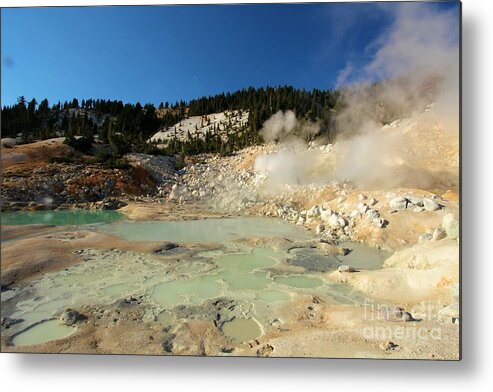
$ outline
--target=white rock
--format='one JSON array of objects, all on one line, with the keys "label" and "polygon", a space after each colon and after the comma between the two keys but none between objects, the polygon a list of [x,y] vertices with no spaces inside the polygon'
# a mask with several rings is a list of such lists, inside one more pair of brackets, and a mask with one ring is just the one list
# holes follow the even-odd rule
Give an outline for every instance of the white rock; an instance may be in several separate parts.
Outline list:
[{"label": "white rock", "polygon": [[434,211],[440,209],[440,208],[439,204],[434,201],[434,200],[427,198],[423,200],[424,208],[428,211]]},{"label": "white rock", "polygon": [[320,214],[320,216],[321,220],[325,222],[330,223],[330,219],[333,215],[331,210],[322,210]]},{"label": "white rock", "polygon": [[438,316],[441,318],[450,318],[452,322],[453,323],[454,323],[460,319],[460,313],[459,304],[452,304],[442,309],[438,312]]},{"label": "white rock", "polygon": [[309,217],[316,217],[320,215],[320,208],[317,206],[313,206],[313,207],[309,209],[306,213],[306,216]]},{"label": "white rock", "polygon": [[365,204],[364,203],[360,203],[357,205],[357,209],[361,214],[366,213],[369,207]]},{"label": "white rock", "polygon": [[343,228],[347,226],[347,221],[343,216],[339,216],[337,220],[339,225],[339,227],[342,227]]},{"label": "white rock", "polygon": [[339,228],[340,226],[339,218],[337,214],[332,214],[329,219],[328,222],[332,228]]},{"label": "white rock", "polygon": [[352,267],[348,265],[342,265],[338,267],[338,272],[341,273],[349,273],[356,272],[356,270]]},{"label": "white rock", "polygon": [[367,198],[368,197],[363,194],[359,194],[358,196],[358,200],[361,201],[363,201],[367,199]]},{"label": "white rock", "polygon": [[361,212],[358,210],[357,209],[353,210],[350,214],[350,218],[354,218],[353,219],[361,217]]},{"label": "white rock", "polygon": [[377,219],[380,218],[380,215],[378,211],[370,209],[370,210],[367,211],[366,214],[369,218],[372,221]]},{"label": "white rock", "polygon": [[398,211],[402,211],[406,209],[407,208],[407,204],[408,202],[406,198],[402,197],[397,197],[395,198],[394,198],[389,201],[389,205],[392,210]]},{"label": "white rock", "polygon": [[446,231],[447,235],[449,238],[454,239],[458,238],[459,234],[459,223],[455,215],[451,213],[444,215],[442,222],[442,228]]},{"label": "white rock", "polygon": [[410,195],[406,195],[406,199],[412,204],[416,206],[423,207],[423,200],[422,198]]},{"label": "white rock", "polygon": [[378,219],[374,219],[372,222],[374,226],[374,227],[379,228],[383,228],[385,223],[385,220],[381,218],[376,218]]},{"label": "white rock", "polygon": [[321,223],[316,226],[316,234],[318,235],[322,233],[325,229],[325,226]]}]

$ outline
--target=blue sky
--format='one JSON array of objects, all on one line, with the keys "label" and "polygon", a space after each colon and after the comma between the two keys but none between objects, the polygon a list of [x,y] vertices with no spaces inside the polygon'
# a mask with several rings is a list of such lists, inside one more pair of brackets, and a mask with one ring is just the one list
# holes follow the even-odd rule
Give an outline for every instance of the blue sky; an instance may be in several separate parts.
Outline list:
[{"label": "blue sky", "polygon": [[[361,3],[347,4],[295,4],[116,7],[32,8],[2,9],[1,21],[2,67],[2,105],[14,104],[20,95],[40,100],[46,97],[51,103],[78,98],[100,98],[145,103],[174,102],[222,92],[233,91],[249,86],[288,85],[306,89],[335,87],[338,74],[348,62],[363,64],[371,58],[373,42],[389,27],[396,4]],[[436,3],[433,7],[450,8],[457,5]]]}]

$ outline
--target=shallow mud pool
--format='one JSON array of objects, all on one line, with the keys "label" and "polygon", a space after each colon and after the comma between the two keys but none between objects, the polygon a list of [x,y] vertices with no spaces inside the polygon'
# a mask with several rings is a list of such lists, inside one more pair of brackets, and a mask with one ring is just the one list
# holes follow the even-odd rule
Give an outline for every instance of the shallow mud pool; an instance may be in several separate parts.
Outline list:
[{"label": "shallow mud pool", "polygon": [[164,241],[187,242],[225,242],[244,238],[287,237],[299,240],[311,238],[306,231],[297,226],[289,224],[277,219],[271,218],[249,217],[235,218],[205,219],[181,221],[158,221],[138,222],[122,221],[100,226],[102,230],[131,241]]},{"label": "shallow mud pool", "polygon": [[[2,302],[9,302],[10,314],[4,315],[17,322],[11,328],[11,345],[36,344],[68,336],[76,330],[61,324],[57,319],[65,309],[96,309],[117,307],[124,303],[136,303],[145,310],[141,322],[157,323],[164,326],[182,322],[184,317],[177,317],[177,307],[194,309],[209,300],[224,298],[234,301],[233,310],[217,326],[222,333],[236,342],[245,342],[263,335],[280,306],[288,305],[294,298],[310,295],[331,303],[362,304],[365,298],[347,286],[329,281],[322,272],[288,264],[288,249],[269,247],[269,239],[301,242],[313,239],[309,232],[294,225],[273,219],[244,217],[228,219],[210,219],[176,222],[136,222],[122,221],[93,226],[93,229],[116,235],[130,241],[176,241],[187,253],[140,253],[121,250],[82,249],[74,251],[81,261],[63,270],[41,275],[14,293],[10,291],[2,292]],[[193,250],[189,243],[217,244],[213,250]],[[205,308],[204,313],[188,316],[194,318],[214,318]],[[262,245],[254,246],[243,240],[262,238]],[[361,260],[357,268],[362,268],[365,262]],[[319,258],[327,257],[320,253]]]},{"label": "shallow mud pool", "polygon": [[16,335],[12,339],[12,343],[17,346],[25,346],[44,343],[53,340],[64,338],[73,334],[76,330],[76,328],[64,325],[58,320],[54,319],[41,322],[30,327]]}]

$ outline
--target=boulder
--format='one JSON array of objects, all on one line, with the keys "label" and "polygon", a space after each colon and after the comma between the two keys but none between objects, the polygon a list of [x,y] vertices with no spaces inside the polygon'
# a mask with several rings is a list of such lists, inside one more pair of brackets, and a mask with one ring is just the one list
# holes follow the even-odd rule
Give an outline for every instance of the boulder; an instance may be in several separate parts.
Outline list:
[{"label": "boulder", "polygon": [[361,217],[361,212],[358,210],[357,209],[353,210],[350,214],[350,218],[354,219],[357,218]]},{"label": "boulder", "polygon": [[13,325],[20,323],[24,321],[23,319],[18,319],[7,317],[1,319],[1,325],[6,329],[10,328]]},{"label": "boulder", "polygon": [[380,218],[380,215],[378,211],[370,209],[370,210],[367,211],[366,214],[369,218],[371,221],[375,221],[376,219]]},{"label": "boulder", "polygon": [[377,228],[383,228],[385,225],[386,221],[384,219],[380,218],[376,218],[372,220],[372,222],[373,226]]},{"label": "boulder", "polygon": [[423,199],[423,203],[425,210],[430,211],[435,211],[440,209],[441,208],[440,205],[433,200],[428,198]]},{"label": "boulder", "polygon": [[65,325],[70,326],[71,326],[79,322],[87,319],[88,318],[77,311],[72,309],[67,309],[61,314],[60,319]]},{"label": "boulder", "polygon": [[339,219],[339,216],[336,214],[332,214],[328,220],[329,225],[333,228],[337,228],[341,227]]},{"label": "boulder", "polygon": [[451,213],[444,215],[442,222],[442,229],[444,229],[448,237],[452,239],[456,239],[459,235],[459,223],[455,215]]},{"label": "boulder", "polygon": [[338,216],[337,220],[339,225],[339,227],[344,228],[346,227],[348,222],[347,221],[343,216]]},{"label": "boulder", "polygon": [[357,208],[357,209],[361,214],[366,213],[369,208],[365,203],[359,203],[356,208]]},{"label": "boulder", "polygon": [[3,147],[11,148],[14,147],[17,143],[15,138],[2,138],[1,141],[2,148]]},{"label": "boulder", "polygon": [[423,199],[419,197],[408,195],[407,194],[406,199],[407,199],[409,203],[413,204],[414,206],[423,207],[424,203],[423,204]]},{"label": "boulder", "polygon": [[320,216],[321,220],[325,222],[330,223],[330,220],[333,215],[331,210],[330,209],[328,210],[323,210],[320,212]]},{"label": "boulder", "polygon": [[397,197],[390,200],[389,203],[390,208],[395,211],[402,211],[406,209],[407,207],[408,201],[406,198],[402,197]]},{"label": "boulder", "polygon": [[341,273],[351,273],[356,272],[356,269],[348,265],[342,265],[338,267],[338,272]]},{"label": "boulder", "polygon": [[433,238],[433,234],[431,233],[424,233],[419,236],[418,242],[421,243],[432,240]]},{"label": "boulder", "polygon": [[433,231],[432,238],[434,241],[438,241],[445,238],[447,235],[446,231],[443,229],[441,228],[437,228]]},{"label": "boulder", "polygon": [[316,217],[320,215],[320,208],[317,206],[313,206],[313,207],[306,211],[306,217],[308,218],[312,217]]},{"label": "boulder", "polygon": [[447,318],[451,319],[452,323],[454,323],[458,321],[460,317],[460,312],[459,305],[457,302],[446,307],[438,312],[438,317],[443,318]]},{"label": "boulder", "polygon": [[322,233],[325,229],[325,226],[321,223],[316,226],[316,234],[318,235]]}]

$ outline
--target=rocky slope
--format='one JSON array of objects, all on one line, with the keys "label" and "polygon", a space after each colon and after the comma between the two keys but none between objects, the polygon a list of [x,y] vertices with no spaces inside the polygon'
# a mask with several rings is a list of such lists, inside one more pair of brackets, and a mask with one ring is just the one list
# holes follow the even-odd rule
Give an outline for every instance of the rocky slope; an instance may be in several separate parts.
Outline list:
[{"label": "rocky slope", "polygon": [[63,143],[64,138],[58,138],[2,149],[2,185],[1,190],[2,210],[71,208],[75,207],[113,209],[125,205],[117,199],[156,194],[156,184],[163,184],[173,179],[174,169],[173,160],[167,157],[144,156],[139,154],[129,154],[124,165],[112,168],[100,163],[73,158],[77,155],[73,149]]},{"label": "rocky slope", "polygon": [[237,130],[248,124],[249,111],[236,111],[228,111],[217,113],[213,113],[202,116],[193,116],[185,119],[166,129],[160,131],[150,138],[150,141],[164,144],[170,139],[175,138],[182,141],[187,139],[189,134],[193,137],[203,137],[208,132],[213,134],[217,133],[224,136],[228,128],[232,131]]}]

